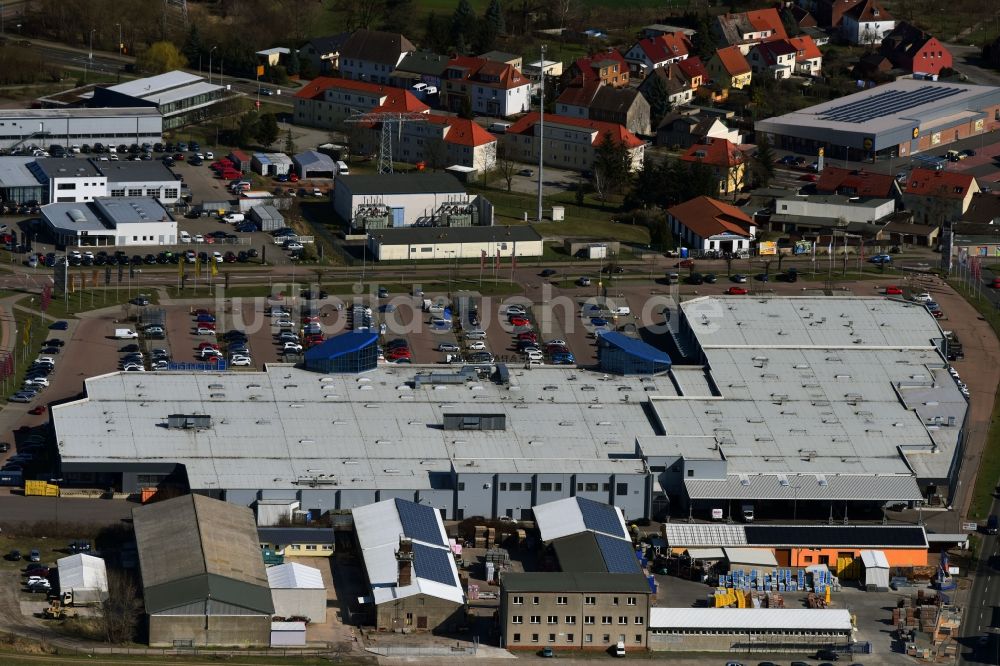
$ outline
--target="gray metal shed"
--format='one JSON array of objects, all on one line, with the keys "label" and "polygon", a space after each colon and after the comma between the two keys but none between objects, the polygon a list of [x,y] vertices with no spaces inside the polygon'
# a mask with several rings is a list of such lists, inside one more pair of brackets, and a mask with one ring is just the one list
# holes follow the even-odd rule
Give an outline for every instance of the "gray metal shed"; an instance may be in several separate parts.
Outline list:
[{"label": "gray metal shed", "polygon": [[253,221],[257,223],[262,231],[270,231],[279,229],[285,226],[284,219],[280,212],[273,206],[267,204],[262,206],[255,206],[250,209],[250,216]]}]

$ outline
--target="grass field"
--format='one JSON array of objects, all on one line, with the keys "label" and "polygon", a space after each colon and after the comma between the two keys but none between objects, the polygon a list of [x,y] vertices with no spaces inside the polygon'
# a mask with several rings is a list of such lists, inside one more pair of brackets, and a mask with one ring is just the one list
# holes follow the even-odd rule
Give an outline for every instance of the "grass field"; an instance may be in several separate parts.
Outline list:
[{"label": "grass field", "polygon": [[[134,284],[129,289],[124,281],[120,288],[90,288],[76,291],[64,297],[53,296],[45,313],[51,317],[60,318],[74,317],[77,313],[112,306],[121,306],[141,293],[146,295],[153,304],[157,303],[158,295],[156,291],[151,289],[144,289]],[[40,310],[39,296],[27,296],[18,302],[22,306]]]},{"label": "grass field", "polygon": [[954,0],[948,4],[924,0],[885,0],[884,7],[897,21],[906,20],[935,35],[940,41],[982,45],[997,37],[1000,32],[997,16],[1000,11],[1000,5],[979,0]]}]

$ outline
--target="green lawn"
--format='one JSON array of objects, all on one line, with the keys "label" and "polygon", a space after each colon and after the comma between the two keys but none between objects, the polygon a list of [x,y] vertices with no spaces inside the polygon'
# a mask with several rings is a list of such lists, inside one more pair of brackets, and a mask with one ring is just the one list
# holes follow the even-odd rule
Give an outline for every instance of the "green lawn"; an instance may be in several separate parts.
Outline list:
[{"label": "green lawn", "polygon": [[[1000,479],[1000,397],[993,406],[987,439],[976,478],[968,518],[976,520],[985,518],[989,511],[993,501],[993,493]],[[990,325],[996,335],[1000,336],[1000,314],[987,299],[974,298],[963,283],[952,279],[949,284],[975,308]]]},{"label": "green lawn", "polygon": [[959,34],[969,30],[958,43],[983,45],[996,37],[1000,28],[995,17],[1000,7],[993,3],[984,3],[980,0],[953,0],[948,4],[923,2],[916,0],[884,0],[884,8],[893,15],[897,21],[905,20],[914,24],[934,35],[943,42],[954,42]]},{"label": "green lawn", "polygon": [[5,403],[8,396],[16,392],[22,385],[23,378],[28,367],[37,357],[37,352],[48,337],[50,332],[47,328],[48,322],[40,317],[15,309],[14,313],[16,325],[16,337],[13,341],[15,363],[13,377],[4,384],[5,392],[0,397]]},{"label": "green lawn", "polygon": [[[111,306],[121,306],[141,293],[146,295],[153,305],[158,302],[158,292],[148,288],[143,288],[133,283],[130,289],[127,282],[122,282],[118,289],[101,287],[78,290],[65,296],[53,296],[45,313],[51,317],[60,318],[74,317],[78,313]],[[19,301],[20,305],[41,311],[39,296],[24,297]],[[112,285],[116,278],[112,276]],[[103,285],[103,275],[100,281]]]}]

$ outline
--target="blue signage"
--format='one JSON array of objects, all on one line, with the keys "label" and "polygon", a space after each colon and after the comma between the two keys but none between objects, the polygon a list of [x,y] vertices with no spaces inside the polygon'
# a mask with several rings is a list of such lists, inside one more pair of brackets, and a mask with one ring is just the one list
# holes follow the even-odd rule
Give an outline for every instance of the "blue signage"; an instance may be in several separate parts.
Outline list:
[{"label": "blue signage", "polygon": [[226,360],[222,358],[217,358],[217,360],[209,362],[172,362],[168,363],[167,370],[172,371],[183,371],[206,372],[225,371],[229,368]]}]

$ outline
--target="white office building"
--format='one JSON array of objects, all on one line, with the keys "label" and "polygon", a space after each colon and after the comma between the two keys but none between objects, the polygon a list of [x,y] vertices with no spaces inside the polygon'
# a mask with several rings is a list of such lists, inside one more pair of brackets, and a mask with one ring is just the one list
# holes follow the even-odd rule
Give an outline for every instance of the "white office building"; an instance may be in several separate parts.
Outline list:
[{"label": "white office building", "polygon": [[64,202],[49,204],[41,207],[41,221],[56,245],[64,247],[87,246],[141,246],[172,245],[177,243],[177,224],[163,206],[151,198],[100,198],[93,201],[76,203]]},{"label": "white office building", "polygon": [[60,108],[38,109],[0,109],[0,150],[8,151],[33,145],[44,148],[52,144],[60,144],[66,146],[100,143],[107,145],[154,143],[162,141],[163,117],[155,107],[123,107],[116,108]]}]

